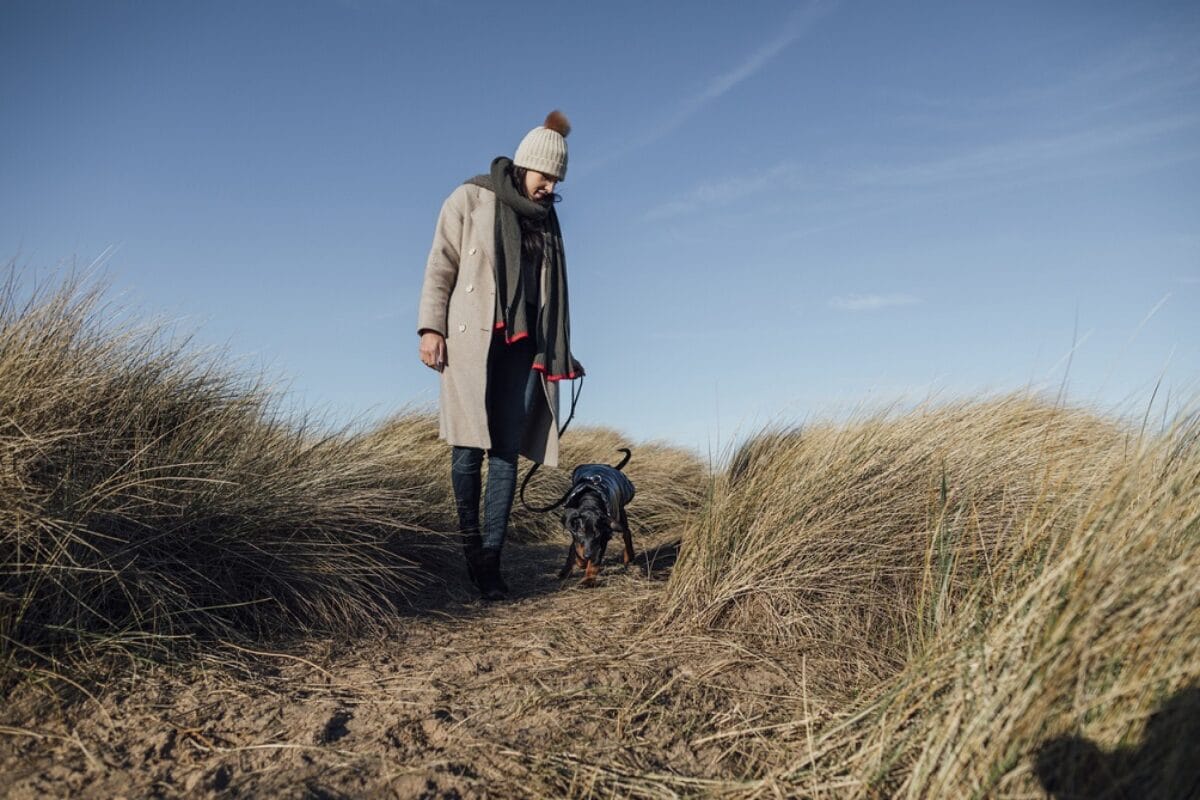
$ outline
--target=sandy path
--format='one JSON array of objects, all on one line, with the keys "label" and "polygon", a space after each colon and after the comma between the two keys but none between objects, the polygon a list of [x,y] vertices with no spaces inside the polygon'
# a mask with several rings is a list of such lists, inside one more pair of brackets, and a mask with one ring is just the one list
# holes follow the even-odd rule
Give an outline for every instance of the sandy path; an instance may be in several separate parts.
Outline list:
[{"label": "sandy path", "polygon": [[482,797],[588,795],[594,789],[624,793],[622,774],[653,772],[690,776],[738,773],[756,762],[752,739],[703,741],[717,714],[723,726],[760,725],[776,698],[795,689],[788,674],[712,640],[685,639],[671,630],[646,631],[645,622],[654,617],[677,547],[654,543],[631,569],[610,562],[601,585],[587,590],[555,578],[564,550],[561,546],[515,545],[506,549],[505,572],[515,594],[509,603],[485,605],[473,600],[457,577],[417,598],[416,608],[388,637],[372,640],[309,642],[286,657],[269,657],[235,677],[225,664],[169,674],[156,667],[113,683],[95,702],[85,701],[63,716],[30,697],[13,698],[6,716],[27,731],[0,736],[0,758],[7,796],[18,798],[57,796],[137,797],[236,796],[328,798],[345,797]]}]

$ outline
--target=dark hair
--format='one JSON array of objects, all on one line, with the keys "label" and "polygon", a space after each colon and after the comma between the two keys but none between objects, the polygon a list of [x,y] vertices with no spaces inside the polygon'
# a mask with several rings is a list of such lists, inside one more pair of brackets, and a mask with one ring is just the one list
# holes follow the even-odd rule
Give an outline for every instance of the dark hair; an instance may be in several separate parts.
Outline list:
[{"label": "dark hair", "polygon": [[[514,183],[522,196],[527,198],[525,184],[525,179],[528,172],[528,168],[514,166],[512,173]],[[547,203],[556,203],[561,202],[562,198],[558,193],[552,192],[547,199]]]},{"label": "dark hair", "polygon": [[[527,221],[524,217],[519,217],[522,230],[522,250],[523,258],[529,259],[531,263],[540,263],[542,256],[542,251],[544,240],[544,228],[541,224]],[[525,180],[528,171],[527,167],[514,167],[511,174],[515,185],[520,195],[527,198]],[[562,196],[552,192],[545,202],[549,204],[560,202]]]}]

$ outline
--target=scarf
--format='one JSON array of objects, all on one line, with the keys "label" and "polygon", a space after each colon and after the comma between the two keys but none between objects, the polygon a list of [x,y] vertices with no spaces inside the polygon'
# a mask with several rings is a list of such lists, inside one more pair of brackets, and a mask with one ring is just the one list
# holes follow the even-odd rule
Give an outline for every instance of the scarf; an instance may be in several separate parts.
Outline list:
[{"label": "scarf", "polygon": [[[578,378],[570,347],[568,297],[564,253],[561,232],[553,205],[544,205],[523,196],[512,181],[512,160],[502,156],[493,160],[490,173],[476,176],[465,182],[493,191],[497,198],[494,229],[495,242],[493,258],[496,288],[496,329],[504,329],[506,344],[535,335],[536,348],[533,368],[552,381]],[[528,307],[539,308],[539,286],[526,286],[526,271],[522,267],[522,237],[521,220],[538,224],[544,229],[544,269],[548,270],[547,294],[535,319],[529,319]]]}]

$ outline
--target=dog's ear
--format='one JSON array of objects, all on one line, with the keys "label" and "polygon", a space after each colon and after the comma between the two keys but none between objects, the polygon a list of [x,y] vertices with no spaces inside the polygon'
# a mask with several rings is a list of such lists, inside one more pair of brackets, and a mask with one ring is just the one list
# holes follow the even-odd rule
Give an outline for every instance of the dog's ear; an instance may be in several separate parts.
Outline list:
[{"label": "dog's ear", "polygon": [[580,515],[578,509],[570,508],[563,512],[562,520],[564,527],[573,532],[577,531],[580,521],[579,519]]}]

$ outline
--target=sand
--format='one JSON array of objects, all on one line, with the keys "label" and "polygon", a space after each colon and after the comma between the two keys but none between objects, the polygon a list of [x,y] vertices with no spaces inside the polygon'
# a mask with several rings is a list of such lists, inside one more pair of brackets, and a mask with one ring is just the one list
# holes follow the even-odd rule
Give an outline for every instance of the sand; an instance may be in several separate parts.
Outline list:
[{"label": "sand", "polygon": [[214,643],[210,656],[174,667],[126,662],[91,698],[51,698],[37,686],[22,686],[6,704],[0,747],[6,797],[384,797],[467,798],[634,793],[625,776],[640,775],[638,793],[658,794],[643,776],[659,773],[685,779],[730,778],[763,767],[751,736],[713,734],[786,723],[778,699],[798,696],[795,673],[752,658],[729,642],[653,624],[678,542],[650,542],[629,569],[610,558],[599,586],[588,588],[555,577],[565,548],[557,545],[509,545],[504,570],[514,594],[508,603],[483,604],[473,599],[457,564],[445,580],[414,599],[410,613],[391,622],[388,635],[255,645],[265,656]]}]

